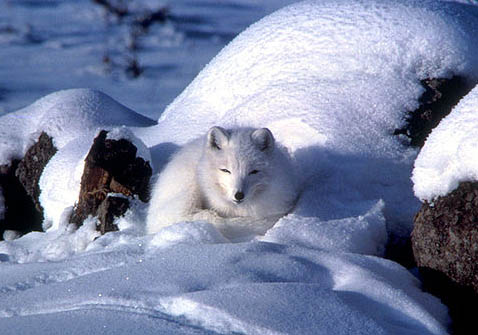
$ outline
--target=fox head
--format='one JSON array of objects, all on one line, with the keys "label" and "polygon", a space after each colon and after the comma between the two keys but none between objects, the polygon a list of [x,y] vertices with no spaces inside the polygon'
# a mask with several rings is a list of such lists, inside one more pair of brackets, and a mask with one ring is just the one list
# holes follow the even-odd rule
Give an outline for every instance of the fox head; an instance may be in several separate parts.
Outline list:
[{"label": "fox head", "polygon": [[240,206],[244,203],[254,201],[254,198],[266,189],[269,183],[270,171],[272,157],[275,147],[275,140],[270,130],[266,128],[256,129],[245,128],[233,130],[226,130],[220,127],[213,127],[208,131],[205,146],[205,150],[203,158],[207,161],[207,172],[202,171],[201,173],[207,173],[209,177],[209,187],[218,192],[224,201]]}]

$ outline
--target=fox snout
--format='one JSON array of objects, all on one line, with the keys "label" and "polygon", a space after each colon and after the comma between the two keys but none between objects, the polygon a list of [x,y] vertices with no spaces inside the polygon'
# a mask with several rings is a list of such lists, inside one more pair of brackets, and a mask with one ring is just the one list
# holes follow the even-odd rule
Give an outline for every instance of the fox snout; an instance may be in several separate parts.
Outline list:
[{"label": "fox snout", "polygon": [[239,204],[246,200],[246,199],[248,192],[248,187],[247,182],[243,176],[231,176],[234,178],[231,178],[230,183],[229,189],[227,193],[228,198],[233,202],[236,204]]},{"label": "fox snout", "polygon": [[245,196],[243,192],[241,191],[236,191],[238,192],[235,192],[234,196],[234,200],[237,204],[238,203],[242,202]]}]

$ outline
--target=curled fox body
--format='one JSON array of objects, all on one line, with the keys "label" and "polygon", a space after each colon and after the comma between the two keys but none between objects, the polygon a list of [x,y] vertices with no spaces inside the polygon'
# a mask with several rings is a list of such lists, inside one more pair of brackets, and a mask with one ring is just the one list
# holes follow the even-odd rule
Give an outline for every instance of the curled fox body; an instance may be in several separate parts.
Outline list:
[{"label": "curled fox body", "polygon": [[212,127],[206,135],[183,146],[172,158],[160,175],[153,189],[147,220],[147,229],[149,233],[158,232],[162,227],[178,222],[191,220],[198,213],[205,210],[211,212],[222,218],[255,218],[280,217],[291,210],[297,197],[297,187],[290,158],[284,149],[278,146],[270,130],[266,128],[255,129],[249,128],[224,129],[220,127]]}]

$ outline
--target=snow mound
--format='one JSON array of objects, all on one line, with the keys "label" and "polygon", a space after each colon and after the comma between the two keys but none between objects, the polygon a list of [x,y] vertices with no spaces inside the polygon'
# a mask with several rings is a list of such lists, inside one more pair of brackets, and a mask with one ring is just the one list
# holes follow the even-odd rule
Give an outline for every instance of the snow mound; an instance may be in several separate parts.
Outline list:
[{"label": "snow mound", "polygon": [[478,146],[476,140],[478,136],[478,85],[457,104],[449,115],[442,120],[429,136],[415,162],[412,179],[414,183],[414,193],[422,201],[432,201],[436,197],[445,195],[457,188],[459,183],[465,181],[478,181]]},{"label": "snow mound", "polygon": [[306,190],[295,212],[306,217],[318,217],[322,220],[334,220],[365,214],[363,201],[385,201],[384,213],[389,231],[399,236],[410,234],[412,218],[419,205],[413,194],[410,175],[417,152],[404,145],[409,140],[393,134],[395,129],[403,128],[408,112],[418,108],[418,100],[424,90],[419,80],[459,75],[475,82],[478,78],[478,20],[477,7],[453,2],[403,0],[399,1],[374,0],[370,1],[326,0],[300,2],[279,10],[248,28],[219,53],[185,90],[168,106],[156,125],[136,134],[151,147],[168,143],[179,145],[205,133],[211,126],[220,125],[226,127],[242,126],[269,127],[278,141],[290,150],[297,160]]},{"label": "snow mound", "polygon": [[[160,119],[160,128],[168,127],[175,136],[169,141],[184,141],[202,134],[215,124],[228,125],[246,124],[258,127],[269,126],[288,147],[295,151],[300,144],[290,145],[282,132],[294,133],[307,146],[313,144],[324,145],[341,153],[351,153],[376,157],[398,157],[402,150],[400,144],[390,135],[394,129],[403,125],[405,111],[417,108],[417,100],[423,90],[418,80],[428,78],[449,77],[453,74],[478,79],[478,60],[474,56],[478,51],[477,7],[445,2],[407,0],[395,1],[375,0],[369,1],[328,0],[324,1],[306,1],[291,5],[268,16],[243,32],[218,54],[185,90],[167,108]],[[301,134],[304,129],[310,134],[315,134],[312,141]],[[184,126],[190,124],[189,130],[184,132]],[[422,29],[425,21],[428,29]]]},{"label": "snow mound", "polygon": [[40,99],[31,105],[16,112],[5,115],[0,118],[0,165],[9,163],[11,159],[23,157],[27,149],[43,130],[53,138],[55,146],[59,149],[71,141],[90,132],[95,132],[99,128],[109,128],[115,126],[152,126],[155,122],[135,112],[120,104],[102,92],[89,89],[72,89],[53,93]]}]

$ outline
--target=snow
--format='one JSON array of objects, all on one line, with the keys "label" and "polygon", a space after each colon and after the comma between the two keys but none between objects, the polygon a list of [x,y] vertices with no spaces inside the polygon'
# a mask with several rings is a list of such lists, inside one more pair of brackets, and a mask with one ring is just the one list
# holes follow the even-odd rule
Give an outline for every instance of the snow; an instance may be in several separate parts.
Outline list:
[{"label": "snow", "polygon": [[15,112],[6,115],[1,118],[0,129],[0,164],[7,164],[13,159],[23,157],[29,146],[36,140],[42,131],[48,133],[53,139],[54,144],[58,150],[78,137],[95,132],[98,128],[118,126],[146,126],[154,124],[155,122],[127,108],[101,92],[90,89],[76,89],[56,92],[42,98],[31,105]]},{"label": "snow", "polygon": [[415,162],[412,179],[414,183],[414,193],[420,200],[432,202],[437,196],[444,196],[457,188],[459,183],[465,181],[478,181],[478,148],[476,144],[476,139],[478,135],[478,113],[478,85],[457,104],[449,115],[441,121],[428,137],[426,142]]},{"label": "snow", "polygon": [[[91,243],[86,252],[68,257],[62,262],[23,264],[6,264],[2,267],[0,312],[2,328],[6,334],[22,333],[31,334],[46,322],[51,322],[51,329],[60,328],[70,320],[75,319],[74,325],[67,328],[73,335],[91,329],[106,334],[123,333],[123,324],[134,333],[169,332],[180,334],[236,333],[259,334],[326,334],[333,330],[336,334],[446,333],[439,322],[447,323],[446,309],[434,298],[420,290],[418,280],[400,266],[383,259],[350,254],[343,254],[271,243],[255,242],[236,244],[215,243],[208,238],[202,243],[187,243],[166,247],[151,242],[152,236],[142,236],[120,247],[110,248],[102,242],[104,236]],[[393,301],[395,308],[383,308]],[[117,322],[107,322],[117,316]],[[182,227],[187,233],[190,228]]]},{"label": "snow", "polygon": [[[96,90],[69,90],[53,93],[27,107],[0,117],[0,161],[5,162],[22,155],[41,130],[52,135],[59,150],[47,165],[40,180],[41,203],[45,210],[45,233],[35,232],[0,244],[0,326],[4,334],[43,334],[68,333],[137,334],[163,333],[186,334],[446,334],[450,319],[444,305],[436,298],[422,291],[420,281],[403,267],[383,257],[388,235],[408,236],[419,201],[414,197],[410,177],[417,150],[408,148],[406,139],[391,135],[404,124],[407,111],[414,109],[423,90],[419,80],[429,77],[463,76],[478,81],[478,8],[455,2],[399,0],[323,0],[301,2],[279,10],[248,28],[217,55],[196,78],[166,109],[156,124]],[[213,225],[202,219],[182,222],[150,235],[144,234],[147,205],[136,199],[124,217],[117,220],[119,231],[99,236],[95,229],[96,220],[90,217],[76,232],[66,221],[78,196],[83,160],[99,128],[111,129],[110,138],[129,138],[139,145],[138,154],[153,163],[156,172],[161,170],[171,153],[184,143],[206,132],[212,125],[269,127],[277,140],[293,154],[302,183],[302,193],[295,209],[276,223],[264,236],[258,235],[240,243],[229,243]],[[465,106],[467,101],[474,104],[472,91],[446,120],[444,129],[462,114],[471,117]],[[465,143],[465,156],[475,152]],[[431,145],[441,126],[430,137]],[[428,141],[416,163],[427,151]]]},{"label": "snow", "polygon": [[[270,126],[281,140],[283,127],[292,132],[287,123],[282,127],[276,123],[292,120],[296,125],[295,134],[304,128],[299,122],[307,124],[327,147],[338,153],[368,155],[372,157],[401,157],[403,149],[388,133],[404,123],[403,112],[417,106],[416,98],[424,91],[418,80],[433,77],[447,77],[453,74],[477,79],[476,40],[476,10],[452,3],[438,3],[434,1],[401,1],[395,4],[388,1],[366,1],[330,0],[319,3],[315,1],[303,2],[278,11],[250,27],[219,53],[185,90],[167,108],[160,118],[161,123],[158,127],[179,127],[170,141],[181,142],[201,134],[216,123],[227,125],[240,123]],[[182,131],[184,124],[191,124],[189,132]],[[424,19],[427,23],[427,29],[423,30]],[[158,135],[162,141],[167,136]]]},{"label": "snow", "polygon": [[291,214],[279,220],[260,240],[265,241],[289,245],[298,245],[306,248],[328,250],[336,252],[347,252],[382,256],[384,253],[385,245],[387,241],[387,235],[383,213],[384,202],[380,199],[365,215],[356,217],[349,217],[341,219],[322,221],[318,218],[314,217],[305,217],[295,214]]},{"label": "snow", "polygon": [[[120,97],[123,104],[144,115],[157,119],[166,106],[183,90],[209,60],[230,40],[249,25],[269,13],[296,0],[179,0],[169,1],[147,0],[123,1],[135,15],[118,20],[91,0],[61,0],[57,1],[41,0],[0,1],[0,47],[0,114],[15,111],[52,92],[69,88],[91,87],[114,97]],[[141,36],[136,40],[137,50],[131,50],[132,21],[138,16],[142,16],[148,10],[155,10],[167,5],[172,18],[163,24],[153,24],[146,35]],[[139,78],[131,78],[124,72],[131,59],[136,59],[143,71]],[[110,62],[104,62],[105,56]]]},{"label": "snow", "polygon": [[149,149],[127,129],[121,126],[150,126],[156,122],[135,112],[120,104],[105,94],[95,90],[87,89],[75,89],[55,92],[16,112],[2,116],[0,124],[0,164],[7,164],[13,159],[23,157],[29,146],[38,138],[39,134],[43,131],[50,135],[58,152],[48,163],[40,179],[40,187],[42,191],[40,197],[40,202],[45,211],[46,220],[43,225],[45,229],[52,227],[57,228],[63,213],[73,206],[78,197],[85,158],[94,139],[101,128],[111,130],[111,139],[125,138],[131,140],[138,148],[138,155],[146,160],[151,161]]},{"label": "snow", "polygon": [[[61,219],[71,211],[72,207],[78,199],[81,185],[81,179],[84,169],[84,160],[93,142],[93,135],[80,136],[64,146],[52,157],[45,167],[40,178],[39,183],[41,191],[39,200],[44,210],[45,219],[42,228],[47,229],[53,227],[58,229]],[[67,173],[59,173],[59,171],[70,171]]]},{"label": "snow", "polygon": [[[216,56],[185,90],[165,109],[157,126],[138,134],[149,146],[166,142],[180,145],[204,133],[213,125],[229,126],[242,125],[271,128],[277,140],[290,149],[303,169],[304,181],[314,188],[306,198],[307,203],[297,209],[301,215],[319,217],[324,220],[337,219],[362,214],[361,202],[384,199],[388,229],[398,235],[407,236],[411,230],[411,220],[419,205],[412,193],[410,175],[416,152],[403,145],[404,140],[390,134],[404,125],[406,112],[415,109],[423,89],[421,79],[459,75],[476,81],[478,77],[478,41],[477,11],[475,7],[450,2],[422,1],[363,1],[331,0],[322,2],[308,1],[291,5],[265,18],[242,33]],[[427,22],[427,29],[423,30],[423,22]]]}]

